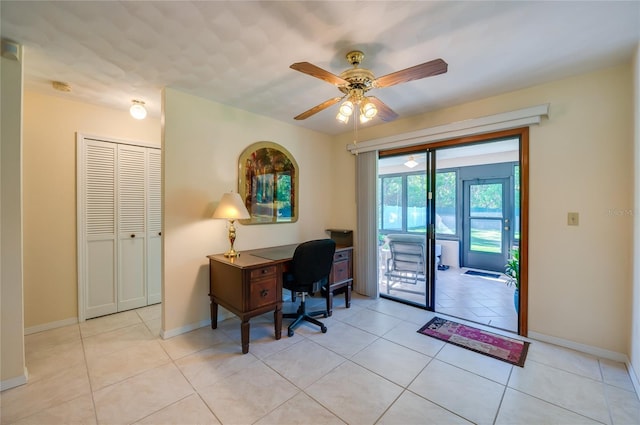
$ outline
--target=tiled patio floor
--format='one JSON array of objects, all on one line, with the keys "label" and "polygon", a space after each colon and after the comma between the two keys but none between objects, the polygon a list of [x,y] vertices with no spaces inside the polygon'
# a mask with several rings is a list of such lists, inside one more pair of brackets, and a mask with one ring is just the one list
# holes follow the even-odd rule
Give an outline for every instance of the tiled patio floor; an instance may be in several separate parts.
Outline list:
[{"label": "tiled patio floor", "polygon": [[[441,313],[512,332],[517,332],[518,326],[517,322],[518,318],[514,306],[513,296],[514,288],[506,285],[506,278],[503,274],[498,278],[466,275],[467,268],[451,268],[437,271],[436,288],[436,299],[435,311]],[[424,305],[426,300],[424,295],[391,289],[388,295]],[[386,279],[382,271],[380,278],[380,295],[387,295]],[[399,285],[398,288],[420,291],[424,291],[424,284],[416,286],[412,285]]]}]

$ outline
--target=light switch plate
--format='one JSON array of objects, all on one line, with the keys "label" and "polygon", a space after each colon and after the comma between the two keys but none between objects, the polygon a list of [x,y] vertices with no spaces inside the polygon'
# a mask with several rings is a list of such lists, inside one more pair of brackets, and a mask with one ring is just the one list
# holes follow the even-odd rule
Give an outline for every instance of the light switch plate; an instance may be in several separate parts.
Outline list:
[{"label": "light switch plate", "polygon": [[577,212],[569,212],[568,214],[567,223],[568,225],[573,226],[578,226],[579,224],[579,213]]}]

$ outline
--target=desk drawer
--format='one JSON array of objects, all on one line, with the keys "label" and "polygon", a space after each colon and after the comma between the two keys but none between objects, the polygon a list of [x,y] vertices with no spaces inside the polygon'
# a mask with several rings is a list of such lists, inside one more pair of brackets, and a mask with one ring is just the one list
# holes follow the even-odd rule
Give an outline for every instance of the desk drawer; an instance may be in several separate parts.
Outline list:
[{"label": "desk drawer", "polygon": [[267,305],[277,303],[277,279],[274,274],[274,277],[252,281],[250,284],[249,309],[252,310]]},{"label": "desk drawer", "polygon": [[264,277],[271,276],[275,276],[277,271],[277,267],[275,265],[273,266],[267,266],[255,269],[250,271],[250,278],[253,282],[254,279],[260,279]]},{"label": "desk drawer", "polygon": [[350,250],[346,250],[344,251],[335,252],[333,260],[335,262],[333,263],[341,261],[349,260],[351,255],[351,251]]},{"label": "desk drawer", "polygon": [[349,261],[342,261],[333,263],[332,272],[332,283],[340,282],[346,280],[350,278],[350,265]]}]

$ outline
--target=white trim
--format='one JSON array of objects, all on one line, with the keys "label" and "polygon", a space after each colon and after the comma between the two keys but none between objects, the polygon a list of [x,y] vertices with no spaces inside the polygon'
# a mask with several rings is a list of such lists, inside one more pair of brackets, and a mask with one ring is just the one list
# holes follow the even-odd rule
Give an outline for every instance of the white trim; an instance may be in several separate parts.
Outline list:
[{"label": "white trim", "polygon": [[528,339],[549,343],[581,352],[592,355],[599,358],[606,359],[622,363],[625,363],[630,379],[635,390],[636,395],[640,401],[640,384],[636,377],[634,369],[627,355],[620,353],[584,344],[582,344],[567,340],[534,332],[528,332]]},{"label": "white trim", "polygon": [[77,284],[78,322],[85,322],[85,304],[84,300],[85,294],[85,270],[86,272],[84,247],[86,243],[83,224],[86,220],[84,212],[84,204],[85,202],[83,192],[86,184],[83,170],[85,166],[84,153],[86,144],[84,135],[77,132],[76,139],[76,227],[77,239],[76,243],[77,257]]},{"label": "white trim", "polygon": [[347,144],[347,148],[352,154],[384,149],[396,148],[428,143],[468,136],[517,128],[540,123],[543,116],[548,116],[550,104],[547,103],[513,111],[477,118],[451,123],[386,137],[364,141],[356,144]]},{"label": "white trim", "polygon": [[593,346],[582,344],[567,340],[534,332],[528,332],[528,338],[532,340],[536,340],[553,344],[578,351],[595,356],[596,357],[610,360],[625,363],[630,379],[635,390],[636,395],[640,401],[640,383],[637,378],[633,367],[627,355]]},{"label": "white trim", "polygon": [[26,335],[28,335],[40,332],[49,330],[63,327],[71,325],[78,324],[79,322],[77,317],[74,317],[62,320],[43,324],[34,326],[33,327],[25,328],[24,333]]},{"label": "white trim", "polygon": [[18,386],[26,384],[28,380],[28,372],[26,366],[22,375],[2,381],[0,381],[0,391],[4,391]]},{"label": "white trim", "polygon": [[626,363],[628,371],[638,399],[640,400],[640,383],[637,378],[637,376],[633,367],[630,361]]},{"label": "white trim", "polygon": [[77,140],[90,140],[106,142],[121,144],[152,148],[161,149],[161,145],[159,144],[143,141],[138,141],[130,140],[101,136],[77,132]]},{"label": "white trim", "polygon": [[179,328],[175,328],[167,331],[163,330],[160,331],[160,335],[162,339],[168,339],[176,336],[182,334],[207,326],[211,325],[211,319],[205,320],[195,323],[189,324]]},{"label": "white trim", "polygon": [[[207,326],[211,325],[211,319],[194,323],[178,328],[173,329],[166,331],[161,329],[160,333],[161,339],[168,339],[184,333],[185,333]],[[236,317],[234,314],[223,308],[219,307],[217,322],[219,323],[229,318]]]},{"label": "white trim", "polygon": [[534,332],[528,332],[528,337],[542,342],[546,342],[592,355],[601,358],[629,364],[629,358],[624,354],[588,345],[575,342],[568,340]]}]

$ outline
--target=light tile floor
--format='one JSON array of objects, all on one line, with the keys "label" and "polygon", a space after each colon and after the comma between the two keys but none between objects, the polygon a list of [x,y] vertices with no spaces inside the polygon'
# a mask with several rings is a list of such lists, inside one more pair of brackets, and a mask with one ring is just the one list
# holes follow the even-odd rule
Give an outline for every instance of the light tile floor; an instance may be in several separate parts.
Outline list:
[{"label": "light tile floor", "polygon": [[[221,322],[217,331],[206,327],[166,340],[157,337],[160,325],[160,305],[148,307],[26,336],[26,349],[30,383],[1,393],[1,424],[398,424],[640,424],[640,404],[624,365],[533,340],[524,369],[416,333],[417,329],[433,317],[433,313],[386,300],[374,300],[355,295],[351,308],[345,310],[342,297],[337,297],[333,316],[323,320],[330,330],[325,334],[305,323],[291,338],[273,339],[272,313],[252,319],[250,353],[241,355],[239,321],[234,318]],[[287,301],[285,311],[294,311],[296,307]],[[309,304],[323,303],[316,297]]]}]

